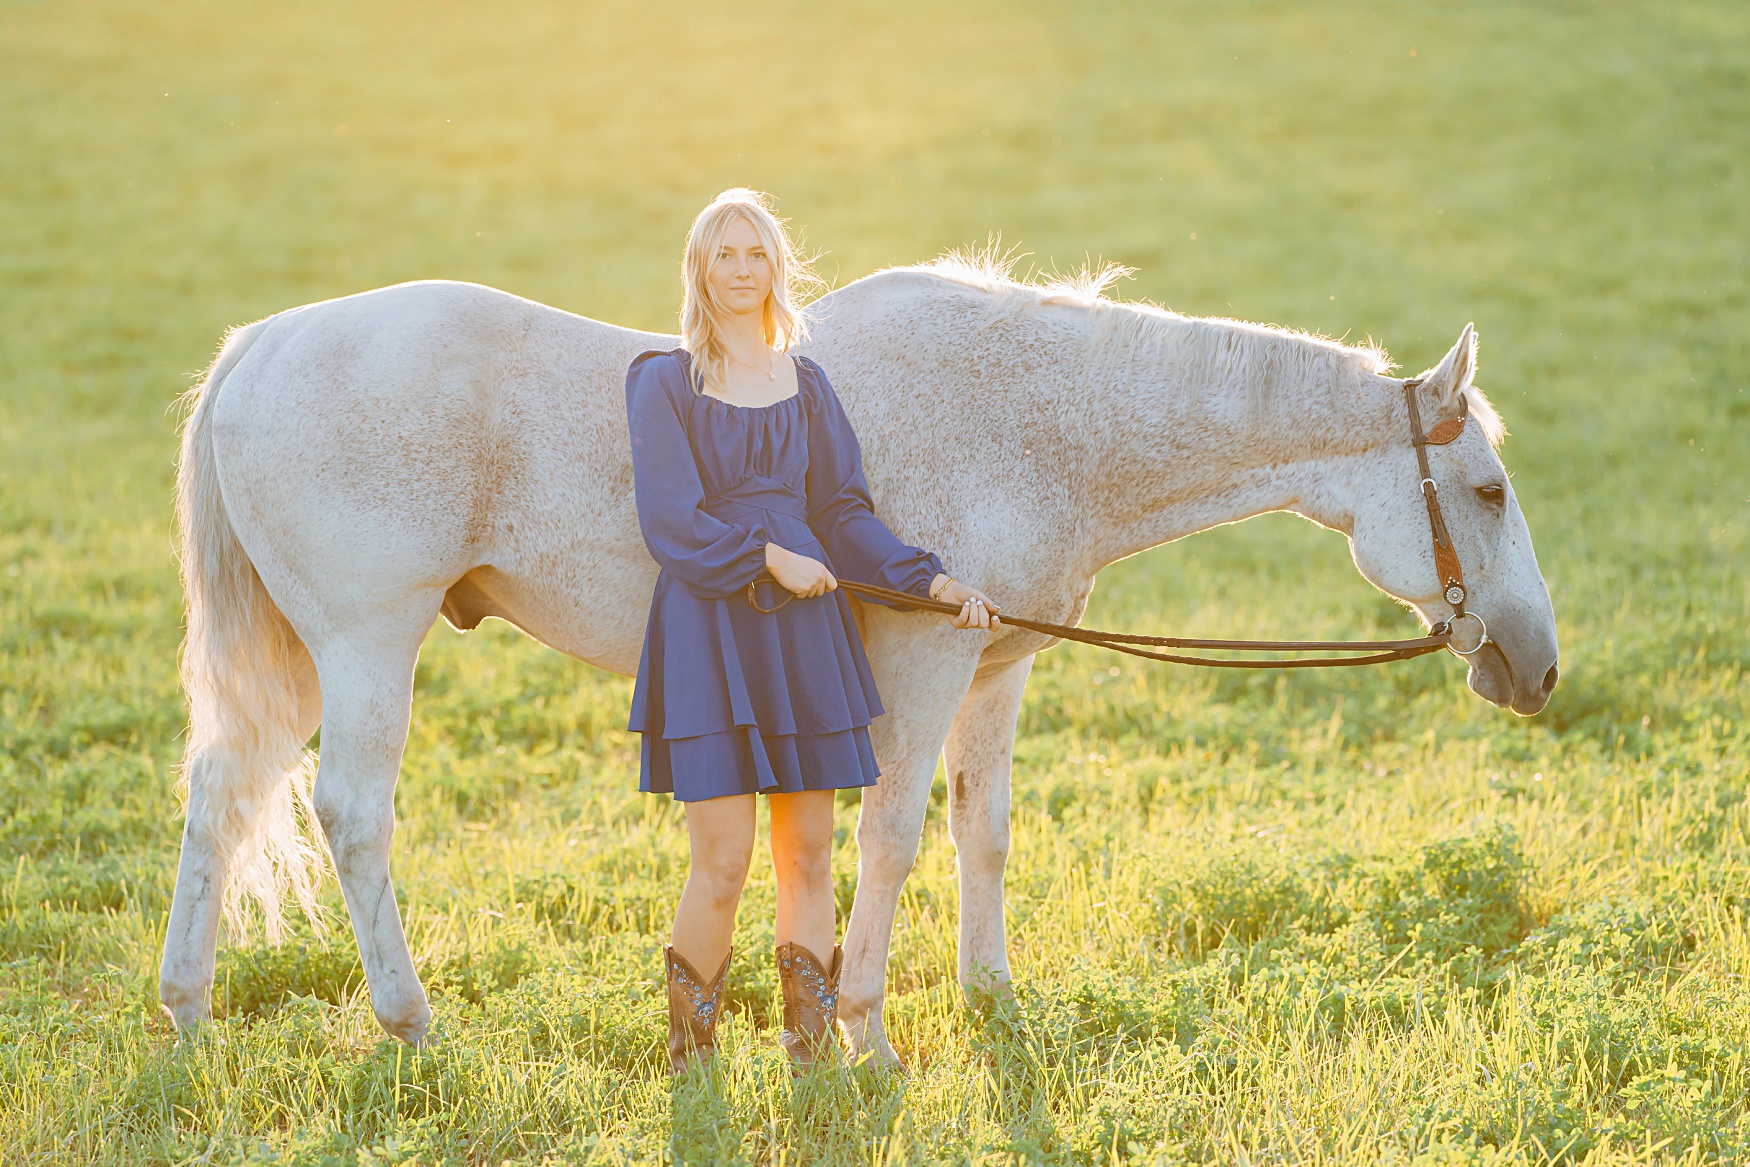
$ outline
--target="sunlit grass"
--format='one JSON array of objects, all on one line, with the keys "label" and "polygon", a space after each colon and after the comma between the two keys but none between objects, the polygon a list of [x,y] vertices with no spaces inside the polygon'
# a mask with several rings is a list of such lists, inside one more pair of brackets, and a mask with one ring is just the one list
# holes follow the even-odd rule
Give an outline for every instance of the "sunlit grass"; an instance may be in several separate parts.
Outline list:
[{"label": "sunlit grass", "polygon": [[[1746,716],[1750,309],[1744,124],[1750,124],[1750,23],[1737,6],[803,6],[234,6],[13,4],[0,15],[0,916],[0,1158],[7,1162],[693,1162],[1732,1163],[1749,1155]],[[737,937],[725,1055],[713,1076],[672,1085],[663,1073],[659,949],[686,860],[676,808],[637,794],[628,683],[540,649],[500,625],[428,639],[400,791],[395,877],[444,1040],[415,1053],[377,1030],[333,886],[334,928],[275,948],[242,936],[221,948],[213,1040],[176,1052],[154,993],[180,820],[172,784],[184,715],[174,669],[180,609],[168,530],[176,397],[227,326],[298,303],[415,277],[471,278],[621,324],[671,326],[680,234],[709,195],[738,182],[774,189],[838,281],[1001,233],[1043,268],[1109,258],[1141,269],[1122,291],[1182,308],[1378,339],[1413,373],[1478,321],[1484,384],[1515,433],[1505,449],[1559,613],[1563,683],[1545,714],[1523,722],[1476,701],[1449,658],[1313,676],[1198,675],[1060,647],[1036,666],[1017,744],[1008,914],[1018,1000],[970,1009],[955,988],[955,882],[940,788],[897,927],[888,1028],[911,1070],[790,1081],[775,1047],[770,875],[757,866]],[[1146,554],[1104,572],[1087,620],[1101,627],[1255,636],[1402,635],[1411,620],[1357,579],[1339,539],[1280,515]],[[855,804],[840,806],[839,901],[853,894]]]}]

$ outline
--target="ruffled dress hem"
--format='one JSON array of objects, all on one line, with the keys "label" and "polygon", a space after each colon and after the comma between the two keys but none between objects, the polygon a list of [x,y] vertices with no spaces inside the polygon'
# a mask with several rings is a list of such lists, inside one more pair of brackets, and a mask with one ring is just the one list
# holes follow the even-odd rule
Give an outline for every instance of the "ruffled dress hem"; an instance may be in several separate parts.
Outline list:
[{"label": "ruffled dress hem", "polygon": [[[825,734],[765,735],[752,725],[721,732],[682,738],[665,738],[652,734],[641,734],[641,792],[672,795],[678,802],[702,801],[725,796],[861,788],[875,785],[880,774],[866,726]],[[674,774],[685,775],[684,791],[675,791]],[[747,777],[754,777],[758,790],[748,788]]]}]

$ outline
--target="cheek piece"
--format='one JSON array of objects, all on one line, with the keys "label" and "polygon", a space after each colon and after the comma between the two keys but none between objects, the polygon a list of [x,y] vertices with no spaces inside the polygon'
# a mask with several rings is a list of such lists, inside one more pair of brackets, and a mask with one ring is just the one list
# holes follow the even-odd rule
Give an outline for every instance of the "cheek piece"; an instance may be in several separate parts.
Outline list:
[{"label": "cheek piece", "polygon": [[[1422,382],[1409,378],[1402,386],[1410,423],[1412,446],[1415,452],[1421,477],[1420,488],[1428,513],[1436,567],[1443,597],[1454,609],[1453,615],[1443,622],[1445,630],[1452,638],[1446,646],[1457,655],[1468,656],[1478,652],[1487,639],[1487,629],[1482,617],[1465,609],[1467,594],[1463,574],[1439,500],[1437,484],[1433,477],[1427,453],[1427,446],[1449,444],[1463,432],[1468,419],[1468,408],[1465,397],[1460,393],[1460,414],[1424,433],[1415,394]],[[1476,641],[1470,649],[1459,648],[1456,640],[1458,623],[1468,620],[1476,622]]]}]

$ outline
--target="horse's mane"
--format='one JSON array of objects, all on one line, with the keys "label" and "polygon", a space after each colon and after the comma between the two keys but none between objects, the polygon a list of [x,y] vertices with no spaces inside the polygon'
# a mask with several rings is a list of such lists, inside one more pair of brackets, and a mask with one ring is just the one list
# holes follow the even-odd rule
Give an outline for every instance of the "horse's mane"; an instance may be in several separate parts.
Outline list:
[{"label": "horse's mane", "polygon": [[[1089,320],[1088,360],[1095,368],[1110,368],[1140,354],[1159,360],[1204,383],[1228,385],[1245,394],[1258,410],[1294,409],[1297,399],[1288,395],[1321,386],[1333,396],[1368,375],[1385,375],[1395,367],[1384,348],[1369,343],[1358,346],[1300,330],[1225,318],[1187,316],[1147,301],[1124,301],[1108,298],[1106,289],[1135,270],[1118,264],[1087,266],[1073,273],[1048,272],[1023,278],[1015,275],[1016,256],[993,245],[977,249],[953,249],[927,263],[889,268],[885,272],[928,274],[988,295],[991,319],[1007,319],[1048,305],[1083,309]],[[1466,388],[1466,404],[1492,445],[1499,445],[1506,432],[1498,413],[1478,388]]]}]

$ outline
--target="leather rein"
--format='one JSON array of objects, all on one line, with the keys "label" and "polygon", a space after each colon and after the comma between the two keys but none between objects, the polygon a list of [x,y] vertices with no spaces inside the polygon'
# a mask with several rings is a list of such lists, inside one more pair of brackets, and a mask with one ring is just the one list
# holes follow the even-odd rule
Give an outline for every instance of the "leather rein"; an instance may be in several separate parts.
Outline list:
[{"label": "leather rein", "polygon": [[[1001,624],[1162,662],[1197,666],[1246,669],[1286,669],[1361,666],[1410,659],[1445,649],[1466,657],[1480,650],[1488,634],[1481,617],[1463,607],[1467,596],[1462,569],[1447,527],[1425,447],[1449,444],[1463,433],[1469,411],[1461,394],[1459,414],[1424,433],[1415,396],[1421,382],[1413,379],[1402,382],[1412,440],[1421,477],[1420,490],[1428,511],[1435,561],[1443,598],[1455,609],[1452,616],[1433,625],[1426,636],[1406,639],[1370,641],[1282,641],[1211,639],[1138,635],[1076,627],[999,614]],[[959,613],[959,606],[865,583],[840,579],[837,585],[855,595],[951,615]],[[1230,659],[1157,651],[1161,649],[1352,653],[1360,655],[1267,659]],[[1453,645],[1453,626],[1464,617],[1477,621],[1479,633],[1476,645],[1467,651]],[[788,592],[771,608],[761,607],[755,591],[761,582],[777,583],[764,572],[747,587],[748,604],[761,613],[774,612],[792,597]]]}]

